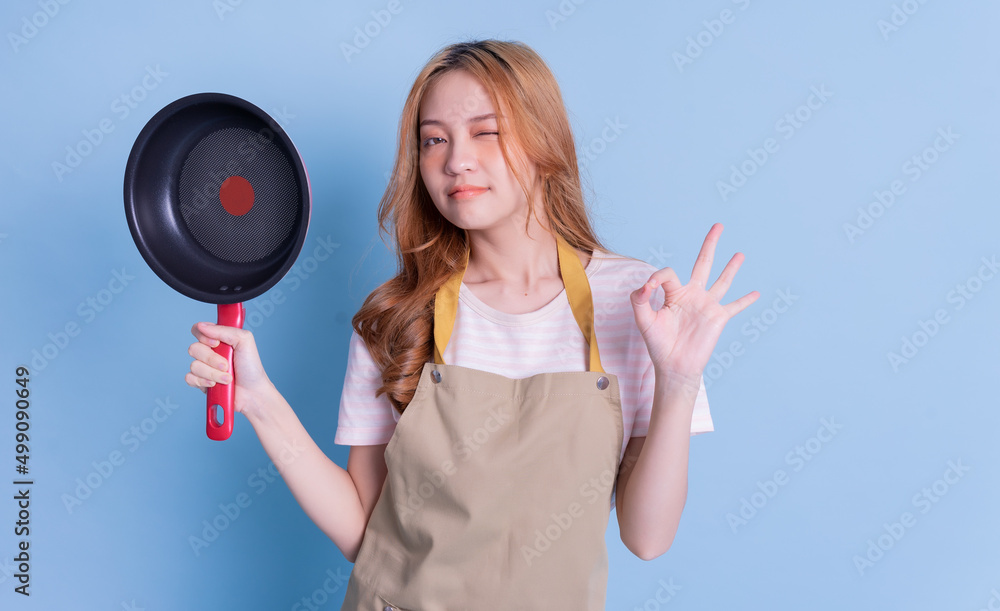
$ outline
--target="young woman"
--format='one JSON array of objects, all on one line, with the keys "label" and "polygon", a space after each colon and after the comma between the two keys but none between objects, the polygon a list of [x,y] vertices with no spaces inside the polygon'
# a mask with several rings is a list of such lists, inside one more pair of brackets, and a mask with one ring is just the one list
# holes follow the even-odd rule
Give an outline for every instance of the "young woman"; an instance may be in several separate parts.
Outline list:
[{"label": "young woman", "polygon": [[203,389],[232,380],[212,348],[222,341],[232,345],[238,372],[235,409],[247,417],[302,508],[354,564],[343,609],[604,609],[608,561],[604,540],[611,508],[616,507],[622,542],[646,561],[666,552],[673,540],[686,498],[689,436],[713,429],[701,376],[726,322],[760,297],[756,290],[726,305],[719,304],[744,258],[736,253],[710,288],[706,288],[721,224],[711,227],[686,286],[673,271],[607,252],[592,232],[582,195],[573,138],[557,82],[540,57],[525,44],[489,40],[450,45],[436,54],[419,74],[403,107],[394,172],[379,208],[380,229],[393,235],[399,261],[398,274],[373,291],[355,317],[335,443],[352,445],[346,471],[324,456],[264,372],[250,331],[197,322],[188,384]]}]

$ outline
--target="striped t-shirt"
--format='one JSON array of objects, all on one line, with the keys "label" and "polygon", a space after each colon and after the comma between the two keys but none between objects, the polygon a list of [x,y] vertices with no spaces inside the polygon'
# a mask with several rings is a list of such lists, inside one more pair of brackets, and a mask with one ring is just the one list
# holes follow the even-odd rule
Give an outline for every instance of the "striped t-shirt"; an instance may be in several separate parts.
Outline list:
[{"label": "striped t-shirt", "polygon": [[[564,289],[555,299],[536,311],[522,314],[507,314],[486,305],[463,283],[460,287],[458,309],[452,336],[442,356],[447,363],[494,373],[517,379],[540,373],[587,370],[588,347],[574,317]],[[651,360],[635,321],[629,294],[647,281],[656,268],[646,262],[596,250],[586,268],[594,302],[595,328],[603,369],[619,378],[624,433],[620,459],[630,438],[647,435],[654,390],[654,374]],[[399,416],[385,395],[374,396],[381,380],[380,373],[360,336],[354,331],[350,341],[346,373],[340,402],[338,425],[334,442],[343,445],[373,445],[389,443]],[[703,377],[693,413],[691,435],[714,431]],[[663,306],[663,291],[659,287],[650,298],[653,309]]]}]

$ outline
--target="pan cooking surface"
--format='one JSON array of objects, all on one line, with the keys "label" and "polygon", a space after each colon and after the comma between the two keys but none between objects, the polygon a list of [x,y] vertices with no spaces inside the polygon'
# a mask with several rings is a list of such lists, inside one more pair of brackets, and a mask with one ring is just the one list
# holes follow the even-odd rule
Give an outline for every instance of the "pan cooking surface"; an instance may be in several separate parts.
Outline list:
[{"label": "pan cooking surface", "polygon": [[184,160],[178,183],[178,200],[183,220],[197,242],[214,256],[232,263],[246,263],[264,259],[283,246],[295,227],[300,200],[299,187],[292,167],[282,150],[272,142],[274,135],[268,128],[257,131],[240,127],[230,127],[217,130],[206,135],[196,144]]}]

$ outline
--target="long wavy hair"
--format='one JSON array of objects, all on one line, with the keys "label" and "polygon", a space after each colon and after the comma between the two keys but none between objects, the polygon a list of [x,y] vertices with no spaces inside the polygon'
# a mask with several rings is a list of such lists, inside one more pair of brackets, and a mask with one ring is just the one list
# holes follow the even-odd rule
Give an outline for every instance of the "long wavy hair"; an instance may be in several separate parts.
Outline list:
[{"label": "long wavy hair", "polygon": [[528,200],[529,217],[538,218],[531,195],[533,188],[517,170],[525,159],[512,164],[507,139],[515,143],[528,162],[534,162],[541,185],[541,203],[549,228],[563,237],[573,247],[592,254],[595,249],[605,250],[592,230],[582,192],[574,140],[558,84],[542,58],[526,44],[513,41],[483,40],[449,45],[434,55],[417,76],[403,107],[398,134],[398,146],[392,173],[378,210],[379,230],[383,240],[392,232],[397,257],[398,273],[373,291],[352,319],[353,327],[365,343],[381,374],[382,383],[375,396],[385,393],[392,404],[401,414],[414,395],[424,363],[433,361],[433,319],[435,295],[440,286],[459,269],[469,245],[467,233],[440,215],[425,187],[419,171],[419,109],[424,95],[444,73],[465,69],[483,85],[496,112],[501,152]]}]

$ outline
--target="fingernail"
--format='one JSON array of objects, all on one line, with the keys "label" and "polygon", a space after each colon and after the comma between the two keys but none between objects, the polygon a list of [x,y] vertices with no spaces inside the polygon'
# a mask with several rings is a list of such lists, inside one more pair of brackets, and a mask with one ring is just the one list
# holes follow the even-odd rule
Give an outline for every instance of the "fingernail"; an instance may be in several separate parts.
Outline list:
[{"label": "fingernail", "polygon": [[231,382],[231,376],[227,374],[223,374],[225,375],[221,376],[221,380],[223,384],[227,384]]}]

